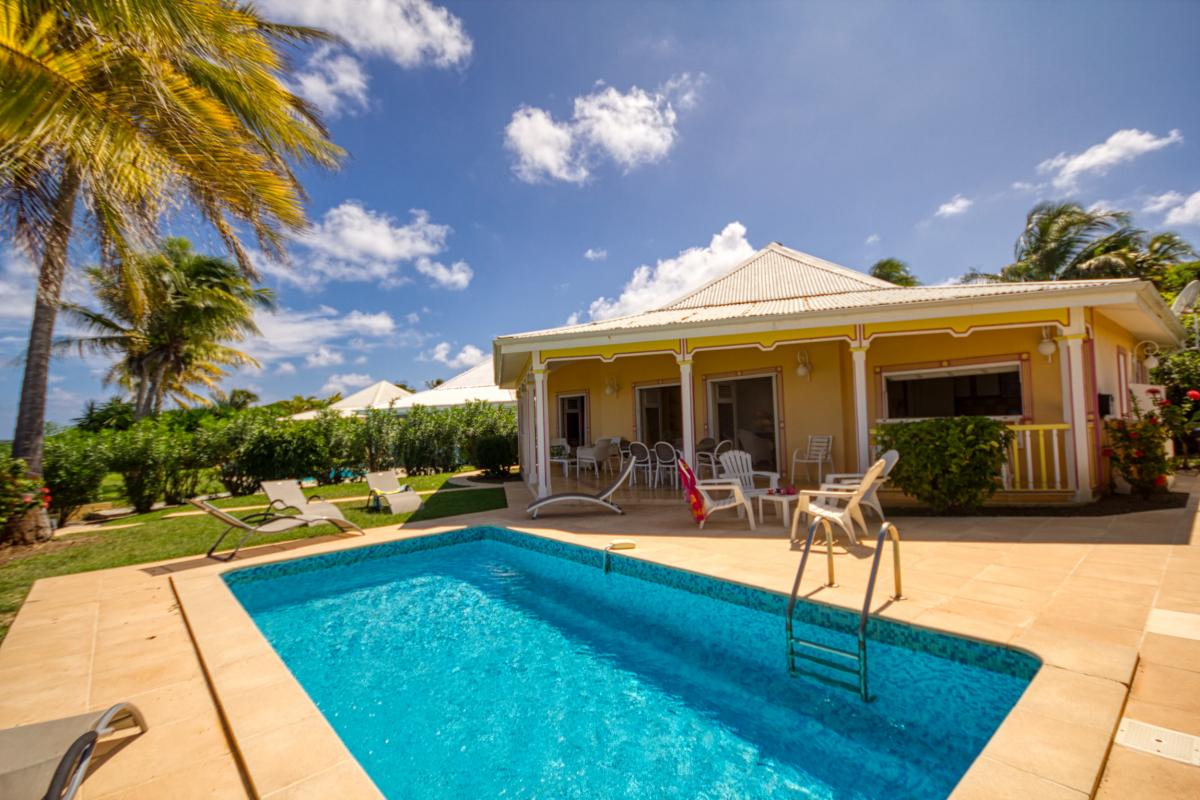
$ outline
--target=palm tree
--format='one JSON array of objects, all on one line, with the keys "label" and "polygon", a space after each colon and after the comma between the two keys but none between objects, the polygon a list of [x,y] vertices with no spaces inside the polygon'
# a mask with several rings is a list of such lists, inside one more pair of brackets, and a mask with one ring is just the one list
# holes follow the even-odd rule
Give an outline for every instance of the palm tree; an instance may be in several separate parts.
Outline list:
[{"label": "palm tree", "polygon": [[869,270],[869,274],[873,277],[890,282],[898,286],[910,287],[919,285],[919,281],[911,272],[906,262],[896,258],[884,258],[873,264]]},{"label": "palm tree", "polygon": [[[330,37],[315,29],[275,24],[261,18],[251,5],[215,0],[7,0],[0,3],[0,226],[40,265],[12,454],[25,460],[30,474],[40,475],[46,390],[55,321],[77,215],[89,220],[104,266],[113,265],[152,241],[161,212],[184,203],[215,228],[243,270],[253,276],[253,265],[240,237],[251,230],[264,250],[279,256],[285,233],[304,228],[303,192],[289,162],[335,167],[341,155],[311,107],[286,88],[282,45]],[[48,529],[34,530],[36,514],[9,526],[9,536],[48,535]]]},{"label": "palm tree", "polygon": [[157,252],[130,257],[116,271],[92,266],[86,276],[103,310],[94,310],[66,302],[61,308],[90,335],[60,339],[55,347],[114,356],[116,360],[106,376],[106,382],[120,385],[132,394],[136,418],[159,412],[168,395],[182,405],[207,401],[191,389],[199,385],[215,392],[227,366],[258,365],[252,357],[228,345],[259,332],[254,321],[255,310],[271,306],[274,297],[269,289],[255,288],[234,264],[224,259],[195,253],[186,239],[166,239]]}]

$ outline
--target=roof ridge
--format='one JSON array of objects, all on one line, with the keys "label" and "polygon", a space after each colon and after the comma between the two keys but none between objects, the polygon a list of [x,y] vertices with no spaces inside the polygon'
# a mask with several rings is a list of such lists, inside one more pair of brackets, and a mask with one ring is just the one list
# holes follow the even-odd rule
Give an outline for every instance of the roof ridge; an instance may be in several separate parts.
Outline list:
[{"label": "roof ridge", "polygon": [[662,305],[652,310],[666,310],[698,294],[716,283],[729,277],[750,265],[755,260],[777,243],[773,241],[766,246],[757,250],[736,265],[725,272],[711,279],[693,290]]}]

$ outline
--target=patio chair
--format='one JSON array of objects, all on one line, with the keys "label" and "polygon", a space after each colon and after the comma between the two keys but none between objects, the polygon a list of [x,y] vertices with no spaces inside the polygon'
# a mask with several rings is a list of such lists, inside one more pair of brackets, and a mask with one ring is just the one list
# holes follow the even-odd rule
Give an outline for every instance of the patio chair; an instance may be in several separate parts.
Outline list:
[{"label": "patio chair", "polygon": [[867,533],[866,523],[860,508],[863,496],[872,488],[886,466],[886,462],[882,458],[873,464],[862,477],[860,482],[837,489],[802,490],[800,494],[809,497],[810,503],[798,503],[791,522],[790,537],[794,543],[797,539],[797,529],[802,515],[826,520],[845,531],[851,544],[858,544],[854,525],[859,524]]},{"label": "patio chair", "polygon": [[550,456],[549,461],[552,464],[561,464],[564,478],[568,476],[570,469],[575,466],[575,460],[571,453],[571,448],[566,438],[554,438],[549,440],[549,452]]},{"label": "patio chair", "polygon": [[319,495],[305,496],[297,480],[277,480],[275,481],[264,481],[259,485],[266,495],[272,510],[283,511],[290,509],[305,514],[345,519],[344,513],[337,505],[326,501]]},{"label": "patio chair", "polygon": [[593,447],[578,447],[576,453],[576,464],[577,478],[585,467],[589,467],[594,470],[597,481],[599,480],[601,466],[610,471],[612,466],[608,463],[612,450],[612,441],[607,438],[599,438]]},{"label": "patio chair", "polygon": [[666,471],[667,477],[671,482],[673,488],[678,488],[679,473],[677,467],[677,461],[678,457],[676,448],[666,441],[659,441],[654,446],[655,463],[654,478],[654,485],[658,486],[662,481],[664,471]]},{"label": "patio chair", "polygon": [[75,716],[0,730],[0,797],[9,800],[66,800],[75,797],[87,774],[98,741],[119,730],[137,728],[139,735],[149,729],[141,712],[132,703],[119,703],[103,711],[95,711]]},{"label": "patio chair", "polygon": [[[754,470],[752,457],[748,452],[737,450],[731,450],[722,454],[719,458],[721,473],[717,480],[728,481],[733,479],[741,485],[743,493],[748,497],[763,493],[771,489],[778,488],[779,474],[772,471]],[[769,487],[759,487],[756,482],[756,478],[767,478]]]},{"label": "patio chair", "polygon": [[832,458],[833,435],[809,435],[806,450],[802,453],[800,449],[796,449],[793,454],[790,475],[790,482],[795,486],[796,470],[797,464],[805,464],[805,478],[810,478],[809,465],[816,464],[818,468],[818,484],[823,483],[823,470],[826,464],[833,467]]},{"label": "patio chair", "polygon": [[698,448],[697,457],[697,472],[701,474],[704,469],[709,469],[711,478],[716,478],[719,470],[719,460],[720,455],[732,449],[733,445],[731,440],[725,439],[716,444],[711,451],[703,451]]},{"label": "patio chair", "polygon": [[610,499],[630,476],[634,469],[635,461],[631,459],[622,468],[614,481],[599,492],[592,494],[580,492],[573,492],[554,494],[534,501],[527,506],[526,510],[532,518],[536,519],[541,511],[549,505],[566,502],[579,502],[597,504],[618,514],[624,514],[623,509]]},{"label": "patio chair", "polygon": [[651,450],[643,442],[631,442],[630,447],[630,460],[634,466],[631,478],[631,485],[637,485],[637,476],[639,472],[644,472],[647,486],[653,486],[654,459]]},{"label": "patio chair", "polygon": [[[899,453],[895,449],[884,452],[879,458],[885,462],[885,466],[882,472],[869,488],[862,498],[861,505],[871,509],[877,514],[880,520],[884,519],[883,511],[877,495],[878,491],[887,480],[892,470],[899,459]],[[864,477],[864,473],[833,473],[825,476],[825,482],[821,486],[821,490],[843,488],[860,483]]]},{"label": "patio chair", "polygon": [[390,513],[395,514],[418,511],[422,506],[421,497],[408,485],[400,485],[394,471],[367,472],[366,481],[369,489],[368,508],[375,510],[382,510],[382,503],[387,502]]},{"label": "patio chair", "polygon": [[[342,532],[353,532],[364,536],[364,531],[356,525],[340,517],[328,517],[304,514],[288,515],[279,515],[269,511],[253,514],[243,518],[239,518],[203,500],[192,498],[187,501],[222,522],[227,526],[206,553],[207,557],[222,561],[231,561],[246,541],[255,534],[279,533],[298,528],[327,523],[335,526]],[[215,555],[215,552],[225,537],[235,529],[242,532],[233,549],[224,555]]]},{"label": "patio chair", "polygon": [[[708,480],[698,480],[686,460],[680,457],[677,461],[679,477],[694,517],[701,531],[711,514],[725,510],[736,510],[739,518],[747,518],[750,530],[757,530],[752,505],[744,493],[740,482],[733,480],[714,479]],[[714,493],[728,493],[723,497],[714,497]]]}]

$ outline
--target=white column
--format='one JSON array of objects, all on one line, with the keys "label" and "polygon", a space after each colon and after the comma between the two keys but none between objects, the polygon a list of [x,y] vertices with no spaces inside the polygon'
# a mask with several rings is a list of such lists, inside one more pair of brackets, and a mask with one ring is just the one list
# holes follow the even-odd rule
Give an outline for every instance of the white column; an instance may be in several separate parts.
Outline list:
[{"label": "white column", "polygon": [[1067,483],[1074,489],[1072,482],[1077,477],[1076,466],[1076,451],[1073,437],[1072,396],[1070,360],[1067,350],[1066,342],[1062,337],[1063,331],[1060,329],[1056,338],[1059,344],[1057,355],[1060,368],[1060,388],[1062,411],[1062,421],[1070,427],[1064,434],[1063,443],[1066,467]]},{"label": "white column", "polygon": [[1071,431],[1074,454],[1076,481],[1075,501],[1086,502],[1092,500],[1092,492],[1091,457],[1092,441],[1088,431],[1087,418],[1087,403],[1083,346],[1086,333],[1073,333],[1063,336],[1063,342],[1070,378],[1070,403],[1072,427]]},{"label": "white column", "polygon": [[695,469],[695,425],[693,368],[692,359],[685,357],[681,357],[677,359],[680,371],[681,401],[683,434],[683,446],[684,458]]},{"label": "white column", "polygon": [[858,471],[864,471],[869,467],[870,451],[868,409],[868,388],[866,366],[867,344],[851,346],[855,408],[856,453]]},{"label": "white column", "polygon": [[535,357],[533,373],[534,379],[534,410],[536,435],[535,446],[537,470],[537,494],[539,498],[550,495],[549,453],[548,436],[548,407],[547,396],[548,390],[547,371],[538,358]]}]

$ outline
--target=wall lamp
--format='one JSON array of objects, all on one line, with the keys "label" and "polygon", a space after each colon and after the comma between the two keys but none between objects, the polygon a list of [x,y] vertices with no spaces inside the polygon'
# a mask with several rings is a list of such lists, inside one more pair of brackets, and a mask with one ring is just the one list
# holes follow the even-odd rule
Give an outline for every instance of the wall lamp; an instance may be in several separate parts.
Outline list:
[{"label": "wall lamp", "polygon": [[1158,355],[1160,351],[1159,345],[1152,341],[1147,340],[1137,344],[1134,349],[1134,354],[1135,358],[1139,357],[1139,352],[1143,353],[1140,357],[1143,365],[1147,371],[1156,369],[1159,365],[1159,360]]},{"label": "wall lamp", "polygon": [[1052,336],[1049,330],[1043,328],[1043,338],[1037,346],[1038,353],[1046,358],[1048,362],[1052,362],[1053,356],[1057,349],[1057,343]]},{"label": "wall lamp", "polygon": [[794,373],[799,377],[811,380],[811,376],[813,368],[807,351],[801,351],[797,353],[797,366]]}]

